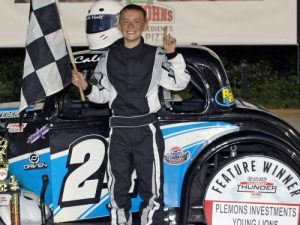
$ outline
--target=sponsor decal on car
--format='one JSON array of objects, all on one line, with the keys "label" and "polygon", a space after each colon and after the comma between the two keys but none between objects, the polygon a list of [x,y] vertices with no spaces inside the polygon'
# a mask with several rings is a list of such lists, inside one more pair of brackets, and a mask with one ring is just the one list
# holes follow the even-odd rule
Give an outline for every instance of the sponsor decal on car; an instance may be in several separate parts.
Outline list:
[{"label": "sponsor decal on car", "polygon": [[44,139],[45,139],[45,136],[44,136],[47,132],[48,134],[49,128],[47,124],[45,125],[39,129],[36,130],[36,132],[28,137],[27,144],[31,143],[29,144],[31,144],[35,142],[36,141],[41,138]]},{"label": "sponsor decal on car", "polygon": [[222,88],[216,93],[215,98],[216,103],[221,106],[229,107],[233,105],[234,105],[234,99],[230,86],[226,86]]},{"label": "sponsor decal on car", "polygon": [[[14,118],[18,118],[20,116],[19,112],[19,108],[17,107],[10,107],[8,108],[0,108],[0,119]],[[27,111],[31,111],[35,109],[33,107],[29,107],[25,110]]]},{"label": "sponsor decal on car", "polygon": [[252,155],[235,159],[223,166],[214,176],[208,186],[205,196],[204,210],[208,225],[226,225],[230,224],[235,225],[241,224],[260,225],[299,225],[300,189],[300,177],[288,165],[274,158],[266,156]]},{"label": "sponsor decal on car", "polygon": [[177,165],[181,164],[185,162],[189,159],[190,155],[190,152],[183,152],[181,147],[175,146],[170,149],[170,150],[164,157],[164,161],[168,163],[173,165]]},{"label": "sponsor decal on car", "polygon": [[268,182],[266,177],[258,177],[258,180],[252,180],[254,179],[250,176],[251,177],[247,178],[247,181],[243,181],[238,184],[237,187],[237,192],[246,192],[251,193],[255,192],[260,193],[276,193],[277,187],[273,182]]},{"label": "sponsor decal on car", "polygon": [[19,117],[19,111],[0,111],[0,118],[15,118]]},{"label": "sponsor decal on car", "polygon": [[24,129],[27,125],[27,123],[10,123],[7,125],[7,129],[9,133],[19,133],[23,132]]},{"label": "sponsor decal on car", "polygon": [[91,56],[81,55],[76,57],[75,58],[75,62],[76,64],[87,63],[97,63],[99,60],[100,56],[96,55]]},{"label": "sponsor decal on car", "polygon": [[28,161],[29,159],[30,164],[25,164],[24,166],[24,170],[28,170],[43,169],[48,167],[47,163],[41,162],[40,163],[40,158],[39,154],[32,152],[34,153],[29,154]]}]

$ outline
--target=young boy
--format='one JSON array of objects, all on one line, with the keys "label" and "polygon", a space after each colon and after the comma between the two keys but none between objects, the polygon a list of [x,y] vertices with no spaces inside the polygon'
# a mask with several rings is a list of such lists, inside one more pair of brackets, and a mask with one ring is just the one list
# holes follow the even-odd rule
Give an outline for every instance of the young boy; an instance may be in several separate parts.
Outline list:
[{"label": "young boy", "polygon": [[158,95],[159,86],[173,90],[181,90],[185,88],[191,78],[185,71],[186,66],[182,55],[175,52],[176,40],[164,30],[163,49],[145,44],[141,34],[148,29],[146,11],[138,5],[131,4],[126,6],[121,10],[118,25],[123,37],[113,44],[105,56],[101,58],[95,70],[95,75],[99,82],[99,86],[92,85],[86,82],[81,73],[73,71],[73,83],[83,89],[90,101],[98,103],[108,102],[112,112],[110,123],[111,128],[108,155],[108,184],[109,188],[112,225],[131,224],[132,220],[130,212],[131,202],[129,191],[131,184],[131,175],[135,168],[139,183],[138,187],[139,193],[143,200],[140,209],[142,225],[164,225],[163,207],[163,168],[164,140],[157,120],[156,113],[161,107]]}]

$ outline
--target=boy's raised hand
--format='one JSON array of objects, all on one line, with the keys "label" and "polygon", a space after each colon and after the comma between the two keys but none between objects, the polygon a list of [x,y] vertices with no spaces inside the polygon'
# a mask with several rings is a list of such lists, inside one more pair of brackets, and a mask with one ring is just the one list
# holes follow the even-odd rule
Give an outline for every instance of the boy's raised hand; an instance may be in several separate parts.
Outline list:
[{"label": "boy's raised hand", "polygon": [[171,53],[175,52],[176,46],[176,39],[173,37],[168,33],[168,30],[167,25],[165,28],[164,26],[163,42],[163,46],[166,53]]}]

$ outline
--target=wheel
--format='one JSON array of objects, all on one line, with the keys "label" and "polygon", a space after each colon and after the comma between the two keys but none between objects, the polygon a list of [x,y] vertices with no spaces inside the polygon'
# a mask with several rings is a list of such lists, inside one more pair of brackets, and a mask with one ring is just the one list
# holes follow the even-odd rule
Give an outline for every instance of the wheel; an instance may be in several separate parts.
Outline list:
[{"label": "wheel", "polygon": [[181,224],[197,224],[201,225],[207,223],[204,210],[204,198],[207,190],[210,183],[223,166],[239,158],[250,156],[259,155],[278,160],[291,168],[299,177],[300,171],[299,163],[297,160],[300,156],[294,157],[296,153],[294,149],[286,143],[279,140],[269,140],[265,138],[260,138],[256,139],[239,139],[228,141],[220,140],[224,143],[216,143],[209,147],[206,152],[199,156],[192,166],[186,179],[185,180],[185,187],[183,193],[182,202],[183,214]]}]

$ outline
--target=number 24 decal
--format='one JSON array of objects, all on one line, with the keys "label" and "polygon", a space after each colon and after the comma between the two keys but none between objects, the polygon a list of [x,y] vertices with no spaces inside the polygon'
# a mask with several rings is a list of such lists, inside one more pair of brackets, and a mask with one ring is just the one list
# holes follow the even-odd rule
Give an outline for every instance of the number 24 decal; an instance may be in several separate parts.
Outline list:
[{"label": "number 24 decal", "polygon": [[[98,203],[103,189],[107,189],[107,183],[104,183],[104,179],[106,171],[107,161],[107,148],[108,144],[105,138],[99,135],[93,135],[95,134],[81,137],[70,144],[67,165],[68,171],[63,180],[59,202],[60,207],[65,207],[86,204]],[[136,174],[134,173],[132,177],[132,186],[130,191],[133,192],[132,197],[136,197],[137,193],[137,189]]]},{"label": "number 24 decal", "polygon": [[102,189],[107,188],[107,185],[103,184],[107,161],[107,142],[104,137],[97,135],[87,135],[89,136],[84,136],[76,140],[70,144],[67,165],[68,171],[63,180],[60,197],[59,204],[63,207],[86,204],[98,203]]}]

